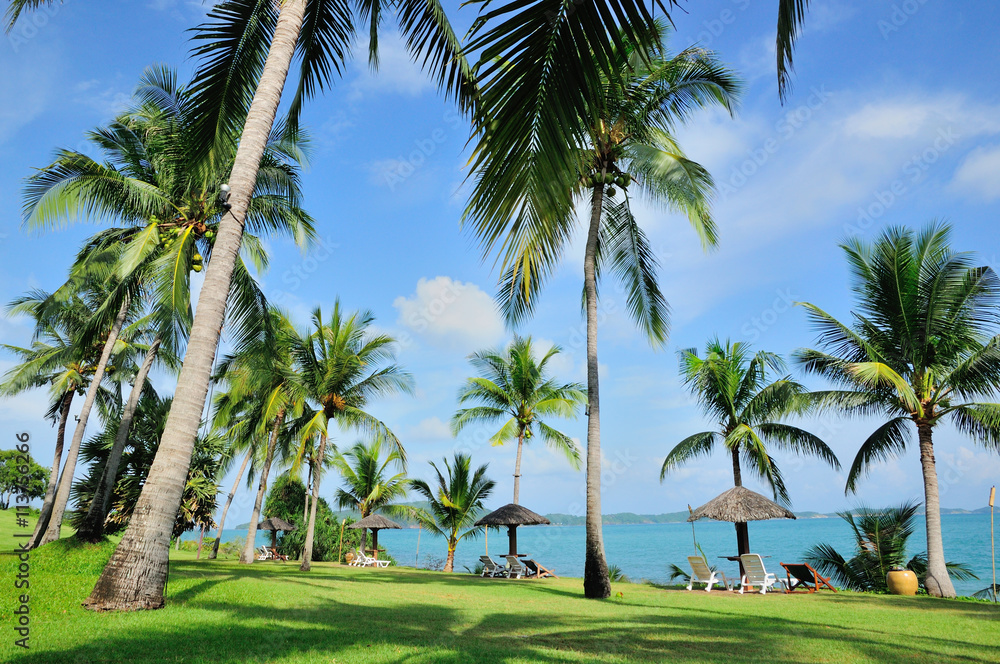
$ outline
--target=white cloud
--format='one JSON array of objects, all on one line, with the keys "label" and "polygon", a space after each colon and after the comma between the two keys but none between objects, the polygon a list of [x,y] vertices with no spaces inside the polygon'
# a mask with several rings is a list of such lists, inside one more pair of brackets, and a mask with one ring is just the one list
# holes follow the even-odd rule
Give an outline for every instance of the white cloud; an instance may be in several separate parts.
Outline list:
[{"label": "white cloud", "polygon": [[434,89],[433,81],[411,58],[406,49],[404,41],[398,32],[380,34],[378,45],[379,62],[378,69],[374,71],[370,67],[368,59],[369,42],[366,40],[355,43],[353,51],[357,56],[352,65],[357,76],[350,86],[350,100],[357,101],[372,93],[379,94],[387,93],[413,97]]},{"label": "white cloud", "polygon": [[864,138],[900,138],[914,135],[926,124],[931,110],[925,106],[916,106],[905,102],[897,103],[869,104],[856,113],[848,117],[844,122],[844,131],[846,135]]},{"label": "white cloud", "polygon": [[438,417],[434,416],[422,420],[417,424],[406,429],[405,439],[412,439],[424,441],[438,441],[451,439],[451,434],[450,427]]},{"label": "white cloud", "polygon": [[483,291],[473,283],[464,283],[445,276],[439,276],[432,279],[422,278],[417,283],[415,292],[408,296],[397,297],[392,304],[399,313],[398,322],[432,344],[465,352],[496,344],[503,340],[505,331],[492,296]]},{"label": "white cloud", "polygon": [[956,172],[952,185],[956,190],[973,194],[979,196],[988,201],[992,201],[1000,197],[1000,146],[982,146],[972,151],[965,159]]}]

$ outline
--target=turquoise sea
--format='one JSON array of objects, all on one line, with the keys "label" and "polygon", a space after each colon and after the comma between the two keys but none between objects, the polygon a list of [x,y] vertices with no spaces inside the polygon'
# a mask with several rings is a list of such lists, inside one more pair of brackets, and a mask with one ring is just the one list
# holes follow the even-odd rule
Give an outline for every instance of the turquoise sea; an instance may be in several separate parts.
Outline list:
[{"label": "turquoise sea", "polygon": [[[669,564],[674,563],[686,568],[686,557],[694,553],[691,524],[608,525],[603,528],[608,563],[618,565],[632,580],[647,579],[659,582],[667,582]],[[758,521],[749,525],[751,550],[765,556],[765,566],[780,573],[779,562],[798,562],[812,545],[821,542],[829,543],[846,556],[852,555],[852,540],[848,525],[839,518]],[[942,515],[946,559],[968,564],[981,577],[979,581],[955,582],[958,594],[970,595],[991,583],[990,540],[990,518],[988,514]],[[584,574],[584,526],[533,526],[518,528],[518,548],[561,576],[580,577]],[[416,529],[380,531],[379,542],[401,565],[431,567],[443,565],[447,549],[443,539]],[[733,524],[700,520],[695,525],[695,537],[710,559],[736,553],[736,539]],[[461,542],[456,552],[456,571],[473,567],[485,550],[484,538]],[[495,557],[508,551],[506,529],[489,533],[489,550]],[[926,549],[923,521],[910,540],[910,555]],[[722,559],[716,561],[727,576],[738,577],[736,564]],[[223,536],[225,541],[245,536],[245,531],[225,530]],[[257,544],[270,543],[270,534],[258,532]],[[185,539],[197,538],[197,533],[186,533]]]}]

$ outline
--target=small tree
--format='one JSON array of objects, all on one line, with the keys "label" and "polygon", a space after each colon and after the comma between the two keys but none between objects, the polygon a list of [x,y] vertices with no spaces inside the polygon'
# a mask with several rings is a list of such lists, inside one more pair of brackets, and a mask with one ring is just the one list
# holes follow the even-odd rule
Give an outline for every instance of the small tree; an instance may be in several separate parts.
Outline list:
[{"label": "small tree", "polygon": [[49,478],[49,471],[34,461],[29,454],[25,462],[24,454],[16,450],[0,450],[0,509],[8,510],[11,497],[17,494],[23,494],[32,499],[44,497],[47,489]]}]

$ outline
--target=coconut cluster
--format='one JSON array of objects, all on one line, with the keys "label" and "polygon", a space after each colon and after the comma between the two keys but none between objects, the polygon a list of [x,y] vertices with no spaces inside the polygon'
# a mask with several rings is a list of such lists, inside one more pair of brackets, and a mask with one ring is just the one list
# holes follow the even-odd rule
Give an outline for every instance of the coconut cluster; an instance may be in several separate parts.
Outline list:
[{"label": "coconut cluster", "polygon": [[600,172],[596,172],[585,176],[580,180],[584,187],[591,188],[599,184],[610,185],[606,192],[608,196],[613,197],[617,193],[613,185],[626,189],[631,183],[631,177],[628,173]]}]

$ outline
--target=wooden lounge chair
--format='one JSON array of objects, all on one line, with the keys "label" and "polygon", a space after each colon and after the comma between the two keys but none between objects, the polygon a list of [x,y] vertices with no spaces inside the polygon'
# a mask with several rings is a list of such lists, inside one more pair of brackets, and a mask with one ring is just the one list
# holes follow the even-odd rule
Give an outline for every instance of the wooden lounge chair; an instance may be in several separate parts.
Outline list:
[{"label": "wooden lounge chair", "polygon": [[760,587],[759,594],[766,594],[768,589],[772,589],[778,582],[785,586],[785,581],[777,578],[775,574],[769,573],[765,569],[762,558],[759,554],[742,554],[740,558],[744,570],[739,591],[742,595],[745,590]]},{"label": "wooden lounge chair", "polygon": [[[796,588],[805,587],[809,593],[815,592],[825,586],[837,593],[837,589],[830,583],[830,579],[822,577],[818,572],[807,563],[791,564],[779,563],[786,571],[788,577],[785,592],[788,593],[794,592]],[[792,577],[794,577],[794,583]]]},{"label": "wooden lounge chair", "polygon": [[276,560],[284,561],[288,561],[288,556],[280,553],[278,551],[276,548],[268,548],[271,553],[271,559]]},{"label": "wooden lounge chair", "polygon": [[523,564],[528,570],[527,578],[547,578],[545,577],[559,578],[555,573],[541,565],[532,559],[527,559],[523,561]]},{"label": "wooden lounge chair", "polygon": [[524,566],[521,563],[517,556],[509,555],[505,557],[508,563],[507,568],[507,576],[511,579],[519,579],[525,576],[526,571]]},{"label": "wooden lounge chair", "polygon": [[480,560],[483,565],[482,577],[495,578],[507,577],[506,569],[498,564],[489,556],[484,555],[480,556]]},{"label": "wooden lounge chair", "polygon": [[688,561],[691,567],[692,571],[687,590],[692,591],[694,583],[702,583],[706,584],[705,592],[711,592],[713,585],[718,585],[728,590],[732,589],[731,585],[726,579],[725,575],[720,571],[712,571],[704,558],[700,556],[689,556]]}]

